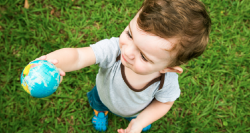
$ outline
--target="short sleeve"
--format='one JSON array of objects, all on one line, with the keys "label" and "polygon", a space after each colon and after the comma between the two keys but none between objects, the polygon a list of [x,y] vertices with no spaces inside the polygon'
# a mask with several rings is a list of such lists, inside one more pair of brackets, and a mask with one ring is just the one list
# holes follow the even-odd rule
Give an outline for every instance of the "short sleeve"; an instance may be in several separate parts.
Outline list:
[{"label": "short sleeve", "polygon": [[157,91],[154,96],[156,100],[163,103],[175,101],[178,97],[179,98],[181,91],[179,87],[178,79],[178,75],[175,73],[174,73],[170,72],[172,73],[167,73],[165,76],[165,78],[163,88]]},{"label": "short sleeve", "polygon": [[103,68],[108,68],[112,66],[116,61],[117,56],[120,54],[119,42],[119,38],[114,38],[114,37],[110,39],[105,39],[100,41],[95,44],[90,45],[90,46],[93,50],[96,58],[96,64]]}]

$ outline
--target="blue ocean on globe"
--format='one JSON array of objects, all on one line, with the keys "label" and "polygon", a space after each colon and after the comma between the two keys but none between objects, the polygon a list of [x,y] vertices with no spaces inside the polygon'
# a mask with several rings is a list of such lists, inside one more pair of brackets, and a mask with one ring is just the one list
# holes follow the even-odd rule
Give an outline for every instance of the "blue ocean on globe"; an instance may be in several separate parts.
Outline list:
[{"label": "blue ocean on globe", "polygon": [[54,93],[57,89],[59,85],[60,81],[60,74],[58,69],[51,63],[46,60],[36,60],[31,62],[24,68],[24,69],[21,75],[21,83],[25,91],[31,95],[31,96],[39,98],[43,98],[49,96]]}]

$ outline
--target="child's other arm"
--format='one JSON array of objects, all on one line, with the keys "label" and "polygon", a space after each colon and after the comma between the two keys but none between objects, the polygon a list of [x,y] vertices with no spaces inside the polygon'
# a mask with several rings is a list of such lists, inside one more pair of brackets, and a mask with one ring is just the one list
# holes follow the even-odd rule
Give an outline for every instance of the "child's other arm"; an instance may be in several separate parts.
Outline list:
[{"label": "child's other arm", "polygon": [[118,129],[118,132],[121,133],[140,133],[144,127],[145,127],[157,120],[164,116],[170,109],[174,103],[175,102],[172,102],[162,103],[156,100],[152,100],[154,101],[138,115],[136,119],[132,120],[126,130],[126,131],[122,129]]},{"label": "child's other arm", "polygon": [[65,48],[57,50],[46,55],[46,60],[51,60],[57,62],[55,66],[61,69],[65,72],[68,72],[81,69],[82,68],[95,64],[96,60],[95,55],[91,47],[84,47],[82,48]]}]

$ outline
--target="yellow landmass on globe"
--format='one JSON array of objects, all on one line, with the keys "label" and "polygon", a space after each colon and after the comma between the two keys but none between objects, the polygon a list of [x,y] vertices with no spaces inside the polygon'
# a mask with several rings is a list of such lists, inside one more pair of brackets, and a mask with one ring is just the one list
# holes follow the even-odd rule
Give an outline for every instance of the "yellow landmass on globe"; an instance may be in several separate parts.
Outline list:
[{"label": "yellow landmass on globe", "polygon": [[[30,92],[28,88],[28,85],[25,83],[21,85],[23,86],[23,87],[26,92],[30,94]],[[24,86],[24,84],[25,84],[25,85]]]},{"label": "yellow landmass on globe", "polygon": [[31,68],[36,67],[34,66],[39,66],[41,64],[29,64],[24,68],[23,73],[23,77],[27,76]]},{"label": "yellow landmass on globe", "polygon": [[[30,69],[34,67],[41,65],[39,64],[29,64],[24,68],[23,73],[23,77],[24,79],[27,75],[28,76]],[[28,88],[28,86],[25,81],[23,84],[22,82],[22,85],[24,89],[27,93],[31,94]]]},{"label": "yellow landmass on globe", "polygon": [[33,64],[28,64],[23,71],[23,76],[26,77],[24,76],[28,75],[30,68]]}]

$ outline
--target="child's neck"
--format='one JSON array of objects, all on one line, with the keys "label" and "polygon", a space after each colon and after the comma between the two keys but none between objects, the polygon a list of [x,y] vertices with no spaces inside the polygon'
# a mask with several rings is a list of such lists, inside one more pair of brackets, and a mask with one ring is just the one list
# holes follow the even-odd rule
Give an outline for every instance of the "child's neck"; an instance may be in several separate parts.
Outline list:
[{"label": "child's neck", "polygon": [[149,82],[155,78],[159,77],[161,74],[159,72],[151,73],[153,74],[144,75],[140,75],[136,73],[130,69],[126,67],[124,68],[125,74],[125,75],[127,79],[130,84],[134,89],[138,89],[138,90],[142,88],[148,84]]}]

